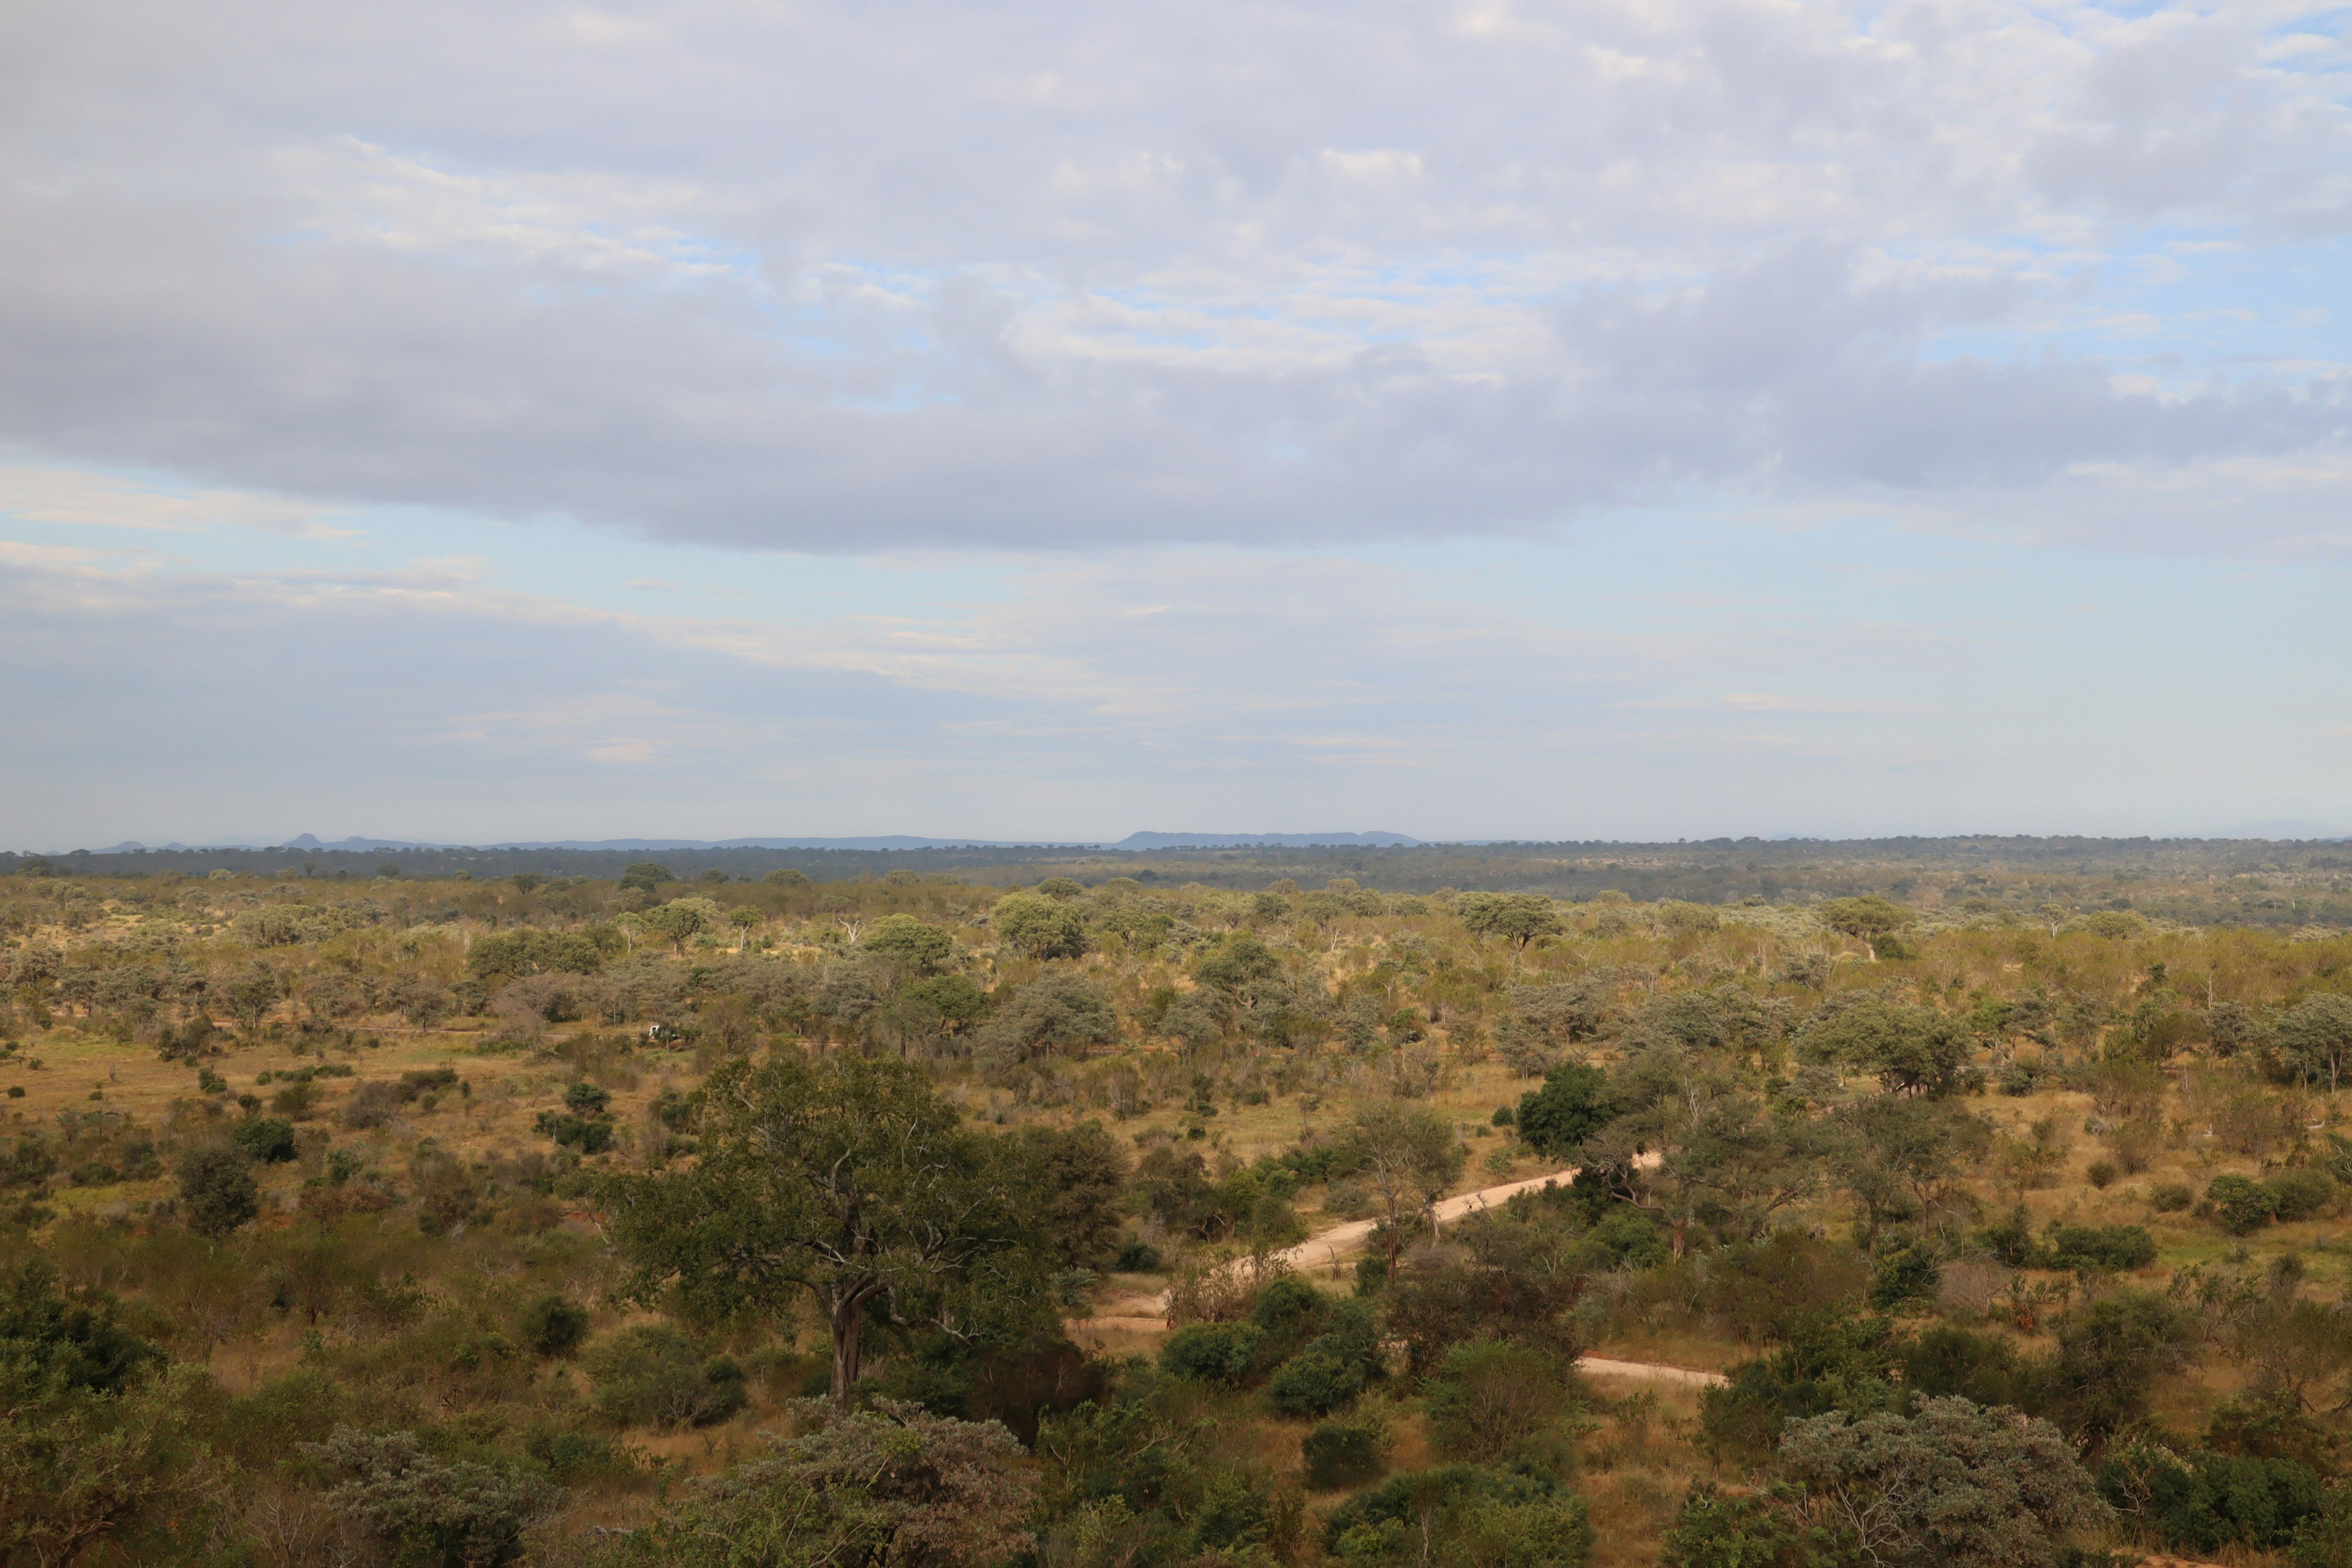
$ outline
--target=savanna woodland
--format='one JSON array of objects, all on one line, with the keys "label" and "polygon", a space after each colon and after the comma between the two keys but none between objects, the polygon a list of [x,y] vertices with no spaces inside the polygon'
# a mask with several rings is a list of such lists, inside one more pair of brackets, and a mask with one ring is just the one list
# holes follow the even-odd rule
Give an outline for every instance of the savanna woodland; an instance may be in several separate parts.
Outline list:
[{"label": "savanna woodland", "polygon": [[2352,1247],[2341,1222],[2352,1205],[2352,866],[2327,847],[1916,842],[1856,847],[1744,845],[1166,858],[568,860],[491,855],[12,858],[0,879],[0,1557],[9,1568],[110,1563],[1118,1568],[1333,1563],[1350,1568],[2035,1568],[2173,1558],[2352,1568]]}]

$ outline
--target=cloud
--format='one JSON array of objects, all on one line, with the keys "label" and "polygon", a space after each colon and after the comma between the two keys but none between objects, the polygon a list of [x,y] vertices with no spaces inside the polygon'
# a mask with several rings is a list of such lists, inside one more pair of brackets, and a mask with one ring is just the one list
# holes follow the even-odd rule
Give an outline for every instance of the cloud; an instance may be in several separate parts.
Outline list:
[{"label": "cloud", "polygon": [[[1738,0],[1651,5],[1035,6],[749,9],[677,0],[616,12],[425,4],[366,16],[243,0],[206,15],[135,0],[125,8],[29,4],[1,25],[0,439],[67,461],[181,473],[289,510],[394,502],[581,521],[734,547],[828,552],[1339,542],[1530,532],[1690,497],[1940,506],[1982,524],[2051,496],[2135,494],[2200,465],[2308,468],[2342,454],[2343,374],[2324,353],[2288,368],[2215,353],[2158,295],[2272,250],[2341,235],[2352,212],[2352,121],[2326,52],[2290,48],[2301,15],[2054,13],[2017,4],[1784,7]],[[2312,548],[2313,530],[2252,519],[2201,537],[2205,548]],[[2153,327],[2113,363],[2058,341],[2072,327],[2126,319]],[[2145,542],[2129,520],[2077,531],[2110,544]],[[2170,270],[2116,265],[2161,249]]]}]

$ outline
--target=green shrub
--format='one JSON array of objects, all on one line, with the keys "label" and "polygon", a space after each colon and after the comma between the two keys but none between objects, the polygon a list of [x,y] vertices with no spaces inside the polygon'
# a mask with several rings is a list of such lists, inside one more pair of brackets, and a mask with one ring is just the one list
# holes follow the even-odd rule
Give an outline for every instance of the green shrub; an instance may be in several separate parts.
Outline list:
[{"label": "green shrub", "polygon": [[2269,1222],[2275,1209],[2275,1197],[2269,1185],[2241,1175],[2224,1174],[2211,1180],[2205,1194],[2226,1230],[2234,1235],[2246,1235]]},{"label": "green shrub", "polygon": [[2186,1211],[2194,1204],[2195,1196],[2193,1189],[2185,1183],[2159,1183],[2150,1190],[2149,1202],[2156,1212],[2168,1214]]},{"label": "green shrub", "polygon": [[227,1235],[258,1214],[258,1190],[245,1152],[232,1145],[212,1144],[194,1149],[182,1158],[177,1168],[180,1207],[191,1230],[214,1238]]},{"label": "green shrub", "polygon": [[2157,1250],[2151,1235],[2141,1226],[2091,1226],[2053,1224],[2047,1233],[2046,1254],[2051,1266],[2063,1268],[2101,1268],[2124,1270],[2146,1268],[2156,1261]]},{"label": "green shrub", "polygon": [[1672,1525],[1664,1532],[1659,1561],[1663,1568],[1767,1568],[1801,1561],[1797,1524],[1784,1500],[1769,1494],[1724,1495],[1709,1483],[1694,1483]]},{"label": "green shrub", "polygon": [[2099,1159],[2092,1162],[2087,1167],[2086,1175],[2091,1185],[2095,1189],[2103,1191],[2112,1185],[2122,1173],[2116,1162],[2106,1159]]},{"label": "green shrub", "polygon": [[1383,1425],[1375,1419],[1328,1420],[1310,1430],[1301,1443],[1307,1484],[1316,1489],[1330,1489],[1360,1484],[1380,1475],[1390,1437]]},{"label": "green shrub", "polygon": [[1280,1363],[1267,1382],[1266,1394],[1273,1407],[1284,1415],[1324,1415],[1346,1405],[1360,1395],[1364,1385],[1362,1370],[1322,1351],[1308,1350]]},{"label": "green shrub", "polygon": [[2277,1173],[2263,1184],[2271,1191],[2273,1213],[2283,1223],[2309,1217],[2326,1209],[2336,1197],[2336,1184],[2325,1172],[2308,1168],[2293,1168]]},{"label": "green shrub", "polygon": [[1263,1335],[1261,1330],[1245,1323],[1222,1324],[1202,1323],[1180,1327],[1162,1345],[1160,1355],[1160,1366],[1171,1374],[1208,1382],[1241,1384],[1251,1373]]},{"label": "green shrub", "polygon": [[521,1341],[534,1354],[551,1358],[565,1356],[577,1348],[585,1337],[591,1321],[588,1309],[560,1293],[550,1292],[536,1299],[525,1310],[518,1328]]},{"label": "green shrub", "polygon": [[1553,1355],[1528,1346],[1481,1339],[1455,1345],[1447,1352],[1426,1386],[1425,1404],[1433,1443],[1448,1457],[1492,1461],[1527,1457],[1527,1450],[1554,1428],[1569,1405],[1565,1369]]},{"label": "green shrub", "polygon": [[2322,1511],[2322,1482],[2307,1467],[2293,1459],[2255,1458],[2201,1452],[2181,1457],[2166,1450],[2142,1449],[2111,1456],[2100,1468],[2097,1479],[2101,1495],[2117,1510],[2140,1521],[2168,1548],[2208,1555],[2230,1545],[2266,1551],[2288,1546],[2305,1522]]},{"label": "green shrub", "polygon": [[1941,1267],[1931,1250],[1920,1243],[1894,1246],[1880,1255],[1874,1266],[1868,1297],[1871,1307],[1887,1311],[1910,1301],[1932,1300],[1941,1284]]},{"label": "green shrub", "polygon": [[1129,1273],[1157,1273],[1162,1266],[1163,1258],[1158,1248],[1139,1239],[1130,1239],[1122,1246],[1114,1265],[1115,1271]]},{"label": "green shrub", "polygon": [[292,1162],[298,1155],[296,1131],[291,1122],[278,1118],[250,1118],[237,1126],[233,1134],[234,1141],[249,1159],[262,1163]]},{"label": "green shrub", "polygon": [[739,1365],[725,1355],[704,1360],[683,1333],[667,1325],[642,1325],[620,1331],[589,1348],[582,1362],[596,1384],[596,1406],[606,1417],[623,1425],[653,1425],[664,1427],[707,1426],[732,1415],[747,1403],[744,1374]]}]

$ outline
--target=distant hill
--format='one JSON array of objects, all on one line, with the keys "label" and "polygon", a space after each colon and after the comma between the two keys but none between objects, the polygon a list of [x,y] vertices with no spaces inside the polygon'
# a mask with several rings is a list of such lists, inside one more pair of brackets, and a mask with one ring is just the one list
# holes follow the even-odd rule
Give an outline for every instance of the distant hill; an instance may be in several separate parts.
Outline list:
[{"label": "distant hill", "polygon": [[1383,831],[1273,834],[1168,833],[1145,831],[1135,833],[1108,847],[1128,851],[1153,850],[1165,848],[1361,847],[1416,847],[1424,842],[1404,835]]}]

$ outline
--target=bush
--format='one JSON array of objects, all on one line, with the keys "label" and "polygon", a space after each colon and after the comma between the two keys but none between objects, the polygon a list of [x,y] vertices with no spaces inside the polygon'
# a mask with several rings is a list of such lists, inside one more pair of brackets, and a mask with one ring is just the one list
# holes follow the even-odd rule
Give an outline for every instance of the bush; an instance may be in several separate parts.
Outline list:
[{"label": "bush", "polygon": [[1790,1511],[1778,1498],[1769,1495],[1724,1495],[1708,1483],[1694,1483],[1672,1525],[1664,1532],[1659,1561],[1664,1568],[1765,1568],[1802,1560],[1797,1551],[1801,1536]]},{"label": "bush", "polygon": [[2167,1548],[2209,1554],[2231,1545],[2266,1551],[2288,1546],[2303,1523],[2322,1512],[2321,1481],[2307,1467],[2293,1459],[2254,1458],[2202,1452],[2182,1457],[2165,1450],[2137,1450],[2110,1457],[2100,1468],[2097,1480],[2102,1497],[2120,1512],[2137,1518]]},{"label": "bush", "polygon": [[1326,1521],[1326,1546],[1349,1563],[1431,1561],[1478,1568],[1579,1568],[1591,1550],[1591,1535],[1583,1503],[1540,1472],[1505,1471],[1465,1464],[1400,1475],[1339,1506]]},{"label": "bush", "polygon": [[1906,1244],[1889,1247],[1874,1263],[1869,1291],[1869,1303],[1874,1310],[1890,1310],[1908,1301],[1933,1299],[1941,1285],[1941,1268],[1931,1250],[1920,1244]]},{"label": "bush", "polygon": [[1324,1415],[1346,1405],[1360,1394],[1364,1384],[1363,1370],[1321,1350],[1308,1350],[1280,1363],[1269,1379],[1266,1389],[1269,1401],[1279,1413],[1296,1415]]},{"label": "bush", "polygon": [[1554,1356],[1529,1347],[1484,1339],[1459,1344],[1448,1352],[1428,1384],[1425,1401],[1432,1439],[1440,1451],[1451,1457],[1491,1461],[1527,1457],[1524,1451],[1553,1427],[1569,1405],[1565,1369]]},{"label": "bush", "polygon": [[2157,1250],[2151,1236],[2142,1226],[2088,1226],[2053,1224],[2048,1232],[2047,1257],[2052,1267],[2065,1268],[2100,1268],[2124,1270],[2146,1268],[2156,1261]]},{"label": "bush", "polygon": [[558,1292],[540,1296],[525,1309],[519,1328],[520,1338],[533,1353],[547,1358],[563,1357],[577,1348],[584,1338],[591,1321],[588,1309]]},{"label": "bush", "polygon": [[258,1190],[246,1155],[233,1145],[215,1144],[196,1148],[182,1158],[178,1167],[179,1202],[190,1229],[217,1240],[255,1217],[258,1212]]},{"label": "bush", "polygon": [[296,1132],[291,1122],[277,1118],[251,1118],[240,1124],[232,1134],[236,1144],[252,1161],[265,1163],[291,1162],[298,1156]]},{"label": "bush", "polygon": [[596,1405],[606,1417],[623,1425],[652,1425],[666,1427],[706,1426],[730,1416],[747,1404],[744,1373],[737,1363],[723,1355],[704,1360],[685,1335],[667,1325],[643,1325],[620,1331],[591,1347],[582,1362],[596,1384]]},{"label": "bush", "polygon": [[464,1564],[468,1568],[494,1568],[519,1557],[524,1531],[536,1518],[551,1510],[563,1496],[557,1488],[495,1467],[469,1461],[448,1461],[426,1453],[413,1432],[363,1433],[341,1427],[326,1443],[301,1445],[304,1455],[342,1479],[327,1495],[332,1504],[390,1548],[394,1561]]},{"label": "bush", "polygon": [[2283,1223],[2311,1217],[2327,1207],[2336,1197],[2336,1183],[2324,1172],[2307,1168],[2296,1168],[2281,1171],[2263,1184],[2271,1193],[2273,1215]]},{"label": "bush", "polygon": [[1307,1485],[1318,1490],[1359,1485],[1377,1477],[1381,1470],[1389,1439],[1385,1427],[1374,1419],[1325,1421],[1309,1431],[1301,1443]]},{"label": "bush", "polygon": [[1115,1271],[1129,1273],[1156,1273],[1162,1268],[1163,1258],[1158,1248],[1139,1239],[1130,1239],[1124,1244],[1118,1255],[1114,1266]]},{"label": "bush", "polygon": [[1160,1355],[1160,1366],[1173,1375],[1236,1385],[1246,1380],[1255,1361],[1263,1331],[1246,1323],[1215,1324],[1200,1323],[1179,1328],[1162,1345]]},{"label": "bush", "polygon": [[2179,1183],[2159,1183],[2150,1190],[2149,1202],[2156,1212],[2168,1214],[2187,1211],[2195,1201],[2195,1193],[2189,1184]]},{"label": "bush", "polygon": [[2086,1174],[2090,1184],[2095,1189],[2103,1191],[2112,1185],[2121,1173],[2118,1165],[2112,1160],[2102,1159],[2093,1161],[2087,1168]]},{"label": "bush", "polygon": [[2206,1196],[2223,1226],[2232,1235],[2246,1235],[2266,1224],[2274,1213],[2275,1198],[2269,1185],[2241,1175],[2226,1174],[2215,1177],[2208,1186]]}]

